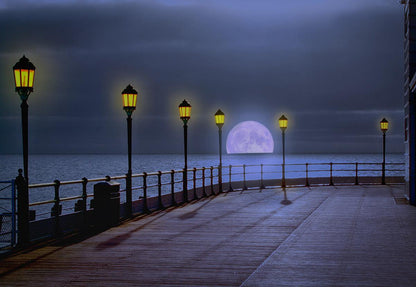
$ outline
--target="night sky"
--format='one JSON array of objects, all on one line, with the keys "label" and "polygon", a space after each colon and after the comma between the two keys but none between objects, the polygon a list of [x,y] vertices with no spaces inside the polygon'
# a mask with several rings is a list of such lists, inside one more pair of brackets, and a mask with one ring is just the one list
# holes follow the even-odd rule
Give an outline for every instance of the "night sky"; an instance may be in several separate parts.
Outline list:
[{"label": "night sky", "polygon": [[396,0],[301,0],[294,1],[266,0],[229,0],[67,1],[38,0],[32,1],[0,0],[0,154],[21,153],[20,99],[14,89],[12,67],[24,53],[36,67],[34,92],[29,96],[29,153],[125,153],[127,149],[126,115],[122,108],[121,92],[129,83],[139,92],[138,105],[133,115],[133,153],[181,153],[183,149],[183,130],[177,107],[185,97],[192,106],[192,117],[189,122],[189,153],[216,153],[218,141],[214,114],[219,107],[226,115],[224,134],[241,121],[252,120],[260,122],[270,130],[280,151],[280,132],[275,121],[283,113],[290,119],[286,139],[288,153],[381,153],[381,134],[378,122],[385,116],[391,123],[387,136],[387,152],[403,152],[403,101],[403,6]]}]

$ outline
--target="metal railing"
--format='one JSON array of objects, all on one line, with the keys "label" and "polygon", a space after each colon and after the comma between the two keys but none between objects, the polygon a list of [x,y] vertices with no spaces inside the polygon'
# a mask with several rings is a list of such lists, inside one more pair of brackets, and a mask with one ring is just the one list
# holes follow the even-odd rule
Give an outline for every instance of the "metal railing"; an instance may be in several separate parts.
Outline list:
[{"label": "metal railing", "polygon": [[[29,205],[31,209],[36,209],[36,217],[40,218],[57,217],[62,214],[74,212],[85,212],[88,208],[88,199],[93,197],[93,183],[104,181],[121,180],[121,203],[125,202],[126,175],[120,176],[107,176],[100,178],[65,181],[56,180],[52,183],[33,184],[29,186],[31,198],[35,197],[39,200],[31,200]],[[361,178],[373,178],[372,184],[381,181],[381,163],[360,163],[321,163],[285,164],[285,175],[287,179],[287,185],[299,185],[324,184],[333,185],[335,177],[338,183],[347,178],[352,179],[354,184],[358,184]],[[133,201],[141,200],[143,206],[142,210],[147,212],[151,209],[148,205],[149,198],[157,198],[157,209],[165,208],[165,205],[175,205],[183,201],[183,195],[181,198],[183,170],[172,170],[170,171],[145,172],[132,175],[132,183]],[[236,185],[244,190],[248,188],[247,182],[250,181],[252,187],[264,188],[268,186],[278,186],[282,177],[282,164],[268,164],[244,165],[231,165],[222,167],[222,172],[224,190],[232,191]],[[188,192],[192,200],[218,193],[218,173],[219,167],[188,168]],[[404,176],[404,163],[386,163],[386,176]],[[242,181],[242,186],[234,184]],[[50,195],[52,189],[54,196]],[[73,205],[67,204],[71,201]]]},{"label": "metal railing", "polygon": [[[125,202],[125,196],[127,175],[120,176],[108,176],[90,179],[84,178],[80,180],[68,181],[62,181],[56,180],[52,183],[33,184],[29,185],[30,193],[31,197],[44,198],[47,200],[30,201],[29,207],[36,210],[36,218],[47,218],[50,212],[51,217],[57,217],[62,214],[73,212],[87,211],[88,207],[88,199],[93,197],[93,183],[105,181],[117,181],[121,180],[121,203]],[[182,191],[183,175],[183,170],[170,170],[172,171],[145,172],[132,175],[132,183],[133,200],[142,200],[144,210],[149,211],[147,204],[147,199],[157,197],[159,208],[163,208],[162,198],[168,194],[170,195],[171,205],[177,205],[178,192]],[[214,194],[214,185],[218,183],[218,167],[198,168],[188,169],[188,192],[192,192],[192,199],[198,199],[197,190],[203,189],[202,196],[206,196]],[[71,206],[65,203],[77,201]],[[50,194],[53,189],[54,193],[53,196]]]},{"label": "metal railing", "polygon": [[[334,181],[338,184],[344,183],[348,184],[371,183],[377,183],[381,184],[382,168],[382,163],[345,163],[339,162],[331,163],[319,163],[285,164],[285,176],[289,183],[287,187],[294,186],[309,186],[312,184],[323,184],[334,185]],[[231,182],[238,180],[243,180],[242,188],[247,189],[247,181],[259,180],[257,187],[263,188],[266,187],[266,182],[272,183],[273,186],[281,185],[281,181],[283,168],[283,164],[261,164],[259,165],[236,165],[224,167],[228,170],[228,175],[229,189],[233,189]],[[404,178],[404,163],[386,163],[385,173],[387,177],[394,178],[397,182],[397,177]]]},{"label": "metal railing", "polygon": [[[117,181],[120,186],[120,198],[115,206],[121,208],[111,215],[116,217],[117,222],[122,218],[127,218],[131,216],[128,205],[134,215],[147,213],[184,203],[188,200],[196,200],[201,198],[219,194],[223,190],[229,192],[238,189],[277,187],[282,186],[283,169],[285,173],[285,187],[298,186],[348,184],[381,184],[382,163],[360,163],[320,163],[286,164],[284,169],[282,164],[231,165],[222,167],[222,176],[223,182],[219,183],[219,167],[208,167],[187,169],[187,194],[184,194],[183,185],[184,170],[178,170],[147,172],[132,175],[132,202],[126,203],[126,197],[127,175],[115,176],[107,176],[99,178],[64,181],[55,180],[51,183],[33,184],[29,185],[29,213],[31,240],[60,235],[78,230],[88,230],[92,222],[103,221],[95,212],[99,210],[91,207],[95,183],[106,181],[110,183]],[[385,168],[386,180],[387,184],[403,182],[404,168],[404,163],[386,163]]]},{"label": "metal railing", "polygon": [[16,245],[16,200],[15,183],[14,179],[9,181],[0,181],[0,250],[6,248],[12,247]]}]

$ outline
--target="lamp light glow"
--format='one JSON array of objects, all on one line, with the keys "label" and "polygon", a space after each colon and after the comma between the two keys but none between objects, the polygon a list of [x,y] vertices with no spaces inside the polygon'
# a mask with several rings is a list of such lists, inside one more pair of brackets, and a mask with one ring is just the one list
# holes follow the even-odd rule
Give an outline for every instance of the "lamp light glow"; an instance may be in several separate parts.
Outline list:
[{"label": "lamp light glow", "polygon": [[131,115],[134,110],[136,109],[137,95],[138,94],[136,90],[129,84],[122,92],[123,102],[123,108],[129,116],[130,115]]},{"label": "lamp light glow", "polygon": [[219,108],[215,114],[215,120],[216,124],[218,127],[222,127],[224,125],[225,117],[224,113],[223,113]]},{"label": "lamp light glow", "polygon": [[388,129],[389,122],[384,118],[380,121],[380,127],[381,131],[385,133]]},{"label": "lamp light glow", "polygon": [[278,121],[279,125],[279,126],[281,129],[283,131],[287,129],[288,120],[283,114],[279,119]]},{"label": "lamp light glow", "polygon": [[179,105],[179,111],[180,117],[184,122],[185,123],[190,119],[191,115],[191,106],[186,100],[182,100],[184,101]]}]

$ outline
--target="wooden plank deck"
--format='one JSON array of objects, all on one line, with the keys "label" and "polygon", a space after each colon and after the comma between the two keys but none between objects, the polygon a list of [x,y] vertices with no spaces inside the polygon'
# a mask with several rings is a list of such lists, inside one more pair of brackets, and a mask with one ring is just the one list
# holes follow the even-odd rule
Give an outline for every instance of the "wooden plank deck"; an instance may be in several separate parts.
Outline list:
[{"label": "wooden plank deck", "polygon": [[[416,258],[400,249],[400,254],[387,253],[384,257],[375,256],[371,241],[378,247],[390,250],[407,244],[411,251],[416,251],[416,225],[406,224],[407,220],[416,223],[416,209],[407,205],[397,205],[393,198],[394,192],[401,192],[403,187],[358,186],[340,187],[288,188],[288,196],[294,203],[286,206],[279,203],[284,198],[281,189],[252,190],[223,194],[131,221],[78,243],[67,246],[49,246],[0,260],[0,286],[239,286],[243,283],[248,286],[351,286],[353,278],[368,284],[368,270],[361,265],[371,265],[370,269],[376,268],[378,259],[391,255],[393,262],[397,261],[414,269],[416,265]],[[416,276],[392,272],[389,277],[402,276],[394,282],[404,283],[397,285],[367,285],[372,286],[415,286],[407,283]],[[377,224],[377,216],[385,211],[387,206],[389,216],[382,216],[383,224]],[[404,236],[394,236],[389,232],[394,224],[393,232]],[[361,222],[365,217],[374,219]]]}]

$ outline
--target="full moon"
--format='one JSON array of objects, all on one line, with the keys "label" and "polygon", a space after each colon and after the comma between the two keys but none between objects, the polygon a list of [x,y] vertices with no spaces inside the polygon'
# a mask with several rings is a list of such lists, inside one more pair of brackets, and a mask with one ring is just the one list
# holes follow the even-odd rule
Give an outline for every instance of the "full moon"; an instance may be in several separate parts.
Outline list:
[{"label": "full moon", "polygon": [[245,121],[238,124],[232,128],[227,137],[226,144],[227,153],[231,154],[236,153],[273,153],[274,147],[274,142],[271,134],[269,130],[263,125],[258,122],[254,121]]}]

